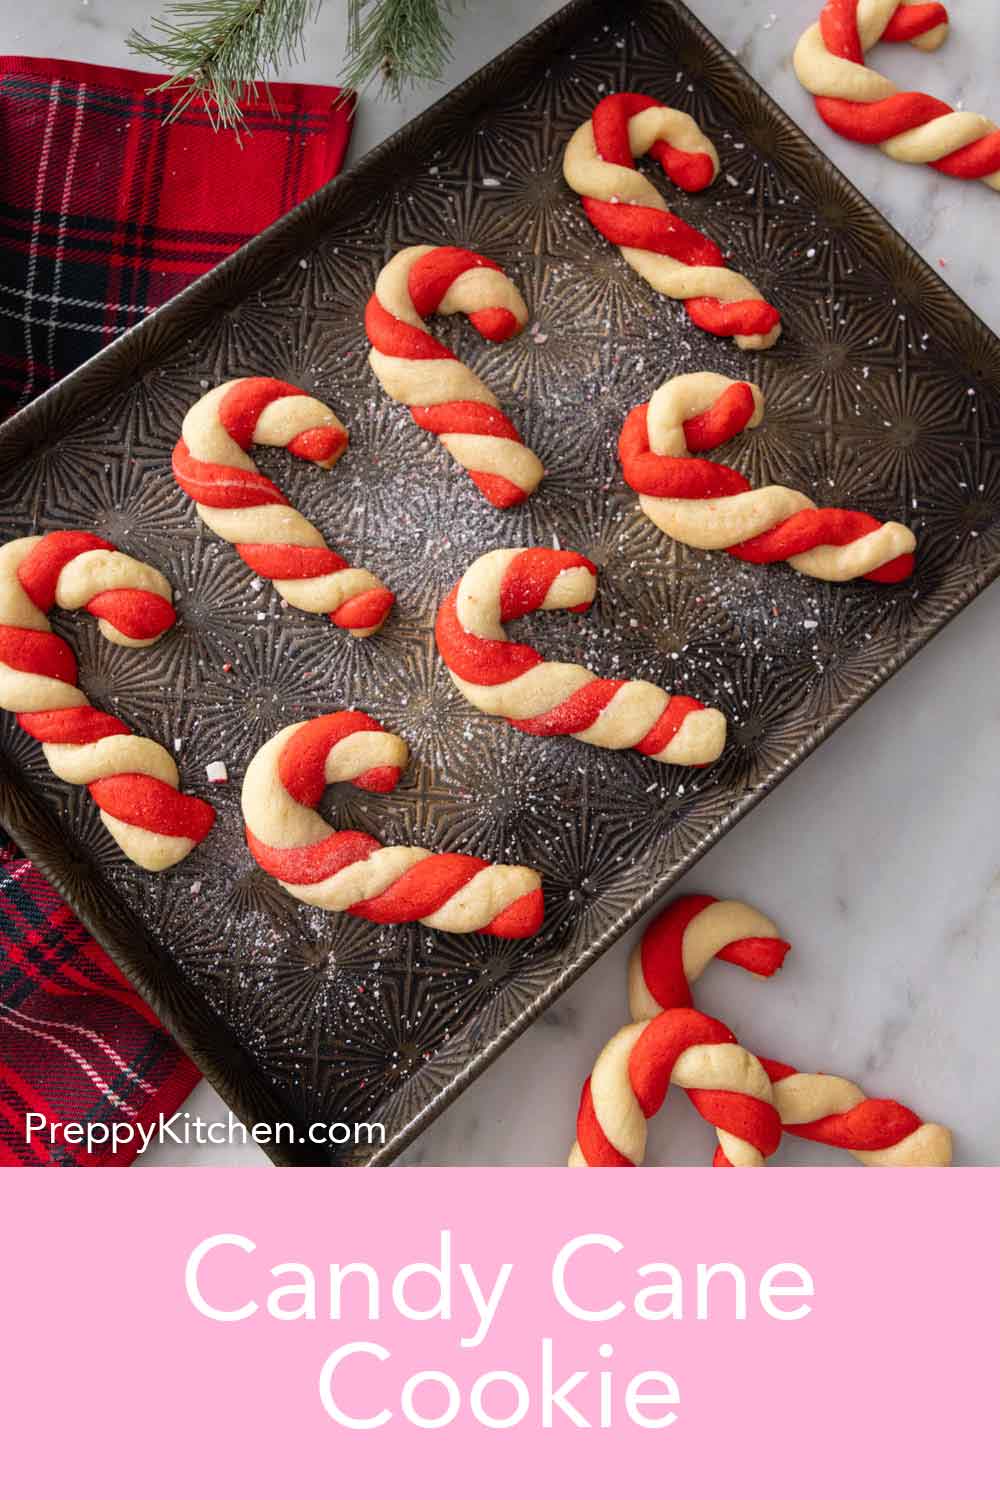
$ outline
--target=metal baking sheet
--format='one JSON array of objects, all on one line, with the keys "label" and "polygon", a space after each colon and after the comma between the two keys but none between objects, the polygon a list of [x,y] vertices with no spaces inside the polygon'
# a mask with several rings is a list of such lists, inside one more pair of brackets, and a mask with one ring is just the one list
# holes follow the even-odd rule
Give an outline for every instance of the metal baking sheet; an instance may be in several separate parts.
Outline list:
[{"label": "metal baking sheet", "polygon": [[[130,655],[111,648],[86,621],[58,615],[54,625],[76,648],[89,697],[169,746],[179,736],[183,786],[210,798],[220,814],[214,834],[185,863],[155,878],[130,866],[104,831],[88,796],[56,782],[11,715],[2,715],[0,820],[45,871],[244,1121],[379,1123],[384,1144],[272,1146],[281,1163],[386,1163],[751,807],[1000,571],[1000,344],[682,6],[669,0],[577,1],[277,225],[0,429],[0,534],[86,526],[162,569],[175,585],[181,622],[154,650]],[[252,863],[238,813],[241,772],[256,746],[287,722],[350,704],[365,707],[410,742],[412,769],[390,798],[338,793],[330,815],[383,838],[525,862],[542,870],[548,914],[541,934],[522,945],[375,926],[299,906]],[[645,521],[617,469],[614,446],[623,415],[669,374],[703,367],[757,380],[768,395],[767,425],[731,444],[729,460],[752,475],[912,524],[919,534],[918,569],[909,585],[823,587],[782,567],[766,569],[677,548]],[[534,617],[515,630],[545,651],[613,675],[647,677],[722,707],[731,721],[731,746],[718,766],[693,773],[563,740],[537,741],[476,713],[452,687],[432,644],[434,607],[467,564],[489,547],[552,542],[584,551],[600,565],[598,602],[588,617]],[[170,476],[169,456],[185,409],[209,384],[255,372],[301,383],[330,403],[352,431],[349,453],[330,476],[278,453],[259,460],[336,548],[374,568],[399,595],[387,628],[359,642],[255,589],[234,551],[204,530]],[[537,332],[493,348],[452,318],[441,334],[489,382],[549,470],[541,490],[517,512],[494,512],[436,443],[383,397],[367,367],[362,312],[380,266],[401,245],[425,241],[468,245],[497,259],[525,292]],[[692,327],[681,306],[656,296],[590,228],[559,167],[566,139],[606,91],[641,90],[694,114],[721,151],[722,175],[704,195],[666,194],[684,218],[711,234],[782,312],[785,333],[776,350],[753,357]],[[206,788],[204,766],[222,758],[230,783]]]}]

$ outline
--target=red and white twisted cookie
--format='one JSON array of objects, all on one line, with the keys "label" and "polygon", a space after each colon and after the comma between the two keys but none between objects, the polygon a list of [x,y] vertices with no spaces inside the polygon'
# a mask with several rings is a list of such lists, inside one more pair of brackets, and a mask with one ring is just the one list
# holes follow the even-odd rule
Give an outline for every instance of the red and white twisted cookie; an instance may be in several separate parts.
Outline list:
[{"label": "red and white twisted cookie", "polygon": [[540,609],[567,609],[576,614],[587,610],[596,593],[596,567],[580,553],[544,548],[514,548],[486,552],[471,565],[439,609],[435,628],[438,648],[458,689],[485,714],[505,717],[516,728],[537,736],[570,735],[587,743],[614,750],[633,749],[663,763],[700,766],[716,760],[724,748],[727,724],[723,715],[692,698],[669,693],[643,680],[603,679],[575,664],[545,661],[533,647],[509,641],[502,624]]},{"label": "red and white twisted cookie", "polygon": [[[920,1166],[950,1166],[952,1159],[952,1137],[947,1127],[922,1121],[912,1110],[894,1100],[868,1098],[857,1085],[834,1075],[802,1073],[786,1064],[763,1058],[759,1059],[772,1082],[773,1099],[786,1132],[849,1152],[865,1166],[907,1167]],[[718,1167],[733,1165],[724,1151],[718,1152],[715,1163]]]},{"label": "red and white twisted cookie", "polygon": [[715,447],[762,420],[765,398],[757,386],[706,372],[676,376],[658,388],[647,405],[636,406],[626,418],[618,443],[624,478],[639,494],[641,508],[659,529],[686,546],[722,551],[750,563],[786,562],[796,571],[827,582],[844,582],[860,578],[879,583],[895,583],[912,575],[916,539],[911,529],[897,522],[881,522],[864,512],[831,507],[818,508],[805,494],[778,484],[754,489],[743,475],[725,465],[690,455]]},{"label": "red and white twisted cookie", "polygon": [[422,848],[381,845],[373,836],[354,831],[333,831],[315,810],[327,785],[348,781],[369,792],[390,792],[409,758],[405,743],[363,712],[338,711],[285,728],[258,750],[247,769],[241,794],[248,846],[257,863],[298,900],[327,910],[342,911],[379,923],[419,922],[433,929],[455,933],[483,932],[501,938],[524,938],[537,931],[544,917],[544,901],[539,874],[525,866],[495,865],[464,854],[435,854]]},{"label": "red and white twisted cookie", "polygon": [[762,1167],[781,1142],[781,1122],[774,1104],[770,1078],[757,1058],[737,1043],[731,1031],[719,1021],[687,1007],[662,1012],[654,1019],[625,1026],[606,1044],[583,1088],[578,1114],[576,1139],[569,1158],[569,1166],[639,1166],[645,1158],[648,1119],[660,1109],[671,1082],[686,1090],[697,1111],[715,1128],[727,1166]]},{"label": "red and white twisted cookie", "polygon": [[634,1021],[652,1019],[663,1010],[694,1005],[690,984],[698,980],[711,960],[716,957],[765,979],[779,971],[791,946],[781,939],[774,922],[752,907],[737,900],[721,900],[705,895],[688,895],[676,899],[648,925],[630,957],[628,973],[629,1005]]},{"label": "red and white twisted cookie", "polygon": [[[779,970],[789,948],[768,918],[740,901],[718,901],[706,896],[679,897],[648,925],[629,962],[629,997],[631,1013],[637,1022],[673,1009],[693,1006],[689,984],[698,978],[712,957],[719,957],[766,978]],[[772,1084],[772,1100],[785,1131],[849,1151],[867,1166],[918,1166],[949,1165],[951,1158],[951,1135],[943,1126],[923,1123],[911,1110],[893,1100],[868,1100],[856,1085],[829,1075],[800,1073],[785,1064],[762,1058],[758,1059]],[[722,1167],[734,1165],[721,1144],[713,1164]]]},{"label": "red and white twisted cookie", "polygon": [[366,333],[372,346],[369,363],[389,397],[406,404],[419,427],[436,434],[453,458],[464,467],[487,500],[498,509],[519,505],[536,490],[544,474],[541,462],[524,443],[513,423],[500,412],[496,396],[472,371],[430,333],[424,319],[434,314],[465,313],[481,335],[493,342],[502,342],[523,330],[528,312],[518,290],[495,262],[463,248],[420,245],[401,250],[383,267],[365,312]]},{"label": "red and white twisted cookie", "polygon": [[867,1099],[857,1086],[835,1076],[800,1073],[786,1065],[757,1058],[740,1046],[724,1024],[687,1007],[661,1012],[654,1020],[626,1025],[604,1047],[582,1092],[569,1166],[639,1166],[645,1158],[648,1119],[661,1107],[671,1082],[685,1089],[699,1113],[716,1127],[719,1143],[712,1165],[719,1167],[762,1166],[778,1147],[782,1130],[849,1151],[866,1167],[926,1167],[951,1165],[951,1134],[945,1127],[925,1122],[896,1101]]},{"label": "red and white twisted cookie", "polygon": [[853,141],[876,145],[894,160],[924,164],[953,177],[982,180],[989,188],[1000,189],[1000,127],[982,114],[954,108],[926,93],[899,90],[892,81],[865,65],[865,54],[879,42],[907,42],[924,51],[936,50],[944,40],[948,29],[948,11],[939,3],[901,3],[897,0],[828,0],[818,23],[810,27],[798,41],[793,60],[799,82],[814,95],[818,112],[831,129]]},{"label": "red and white twisted cookie", "polygon": [[585,212],[596,231],[619,247],[624,258],[655,290],[668,297],[683,300],[693,323],[714,334],[733,337],[742,349],[765,349],[775,345],[781,333],[780,315],[747,278],[728,268],[717,244],[671,213],[655,186],[634,167],[637,156],[654,155],[672,182],[688,191],[698,191],[713,182],[720,166],[715,148],[689,115],[669,108],[645,94],[621,93],[604,98],[571,138],[564,155],[564,177],[571,188],[581,196]]},{"label": "red and white twisted cookie", "polygon": [[178,770],[172,757],[160,744],[133,734],[122,721],[91,706],[77,686],[77,662],[71,648],[51,631],[46,614],[56,604],[65,609],[83,608],[98,619],[100,632],[115,644],[130,647],[150,646],[175,622],[171,586],[158,570],[119,552],[104,539],[83,531],[59,531],[20,539],[0,547],[0,707],[15,713],[21,728],[40,743],[53,774],[73,785],[86,785],[106,827],[127,856],[144,869],[158,872],[182,860],[210,831],[216,814],[206,801],[178,792]]},{"label": "red and white twisted cookie", "polygon": [[327,614],[333,623],[359,638],[378,631],[393,605],[394,595],[367,569],[353,567],[327,547],[320,532],[294,508],[279,488],[260,472],[247,452],[253,444],[280,447],[325,469],[332,468],[346,448],[349,436],[335,414],[323,403],[294,386],[265,376],[231,380],[204,394],[187,413],[172,458],[174,475],[180,487],[196,502],[199,516],[212,531],[235,546],[242,560],[259,575],[272,581],[283,598],[302,611]]}]

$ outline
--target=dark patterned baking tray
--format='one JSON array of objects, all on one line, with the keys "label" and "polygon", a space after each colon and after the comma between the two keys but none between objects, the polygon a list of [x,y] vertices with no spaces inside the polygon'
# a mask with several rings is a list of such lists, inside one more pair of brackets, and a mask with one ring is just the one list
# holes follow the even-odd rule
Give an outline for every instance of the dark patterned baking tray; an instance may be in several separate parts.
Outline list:
[{"label": "dark patterned baking tray", "polygon": [[[679,3],[578,0],[139,328],[27,408],[0,431],[0,529],[4,540],[28,530],[86,526],[164,570],[176,586],[181,623],[152,652],[121,654],[79,620],[57,615],[56,628],[74,643],[89,696],[169,746],[177,736],[183,785],[210,797],[219,814],[215,833],[185,863],[155,878],[130,866],[104,831],[89,797],[56,783],[9,715],[2,716],[0,819],[67,898],[240,1116],[249,1121],[380,1123],[384,1145],[273,1147],[282,1163],[386,1163],[721,836],[1000,571],[1000,344]],[[525,862],[543,872],[548,916],[538,937],[522,944],[379,927],[299,906],[253,864],[241,836],[240,774],[255,747],[287,722],[353,703],[408,739],[413,767],[392,797],[338,796],[335,817],[389,839]],[[731,746],[718,766],[694,773],[564,740],[535,741],[476,713],[452,687],[432,643],[434,607],[466,565],[489,547],[556,541],[600,564],[599,602],[588,617],[533,617],[526,633],[546,651],[616,676],[641,675],[716,703],[731,719]],[[623,415],[669,374],[703,367],[758,380],[768,396],[767,425],[732,444],[732,461],[752,474],[912,524],[919,536],[918,569],[909,585],[824,587],[791,572],[678,549],[644,520],[618,472],[614,444]],[[170,477],[169,454],[186,407],[211,383],[250,372],[279,375],[324,397],[351,428],[351,449],[331,477],[277,454],[260,460],[329,540],[391,582],[399,603],[381,635],[354,642],[319,618],[285,610],[198,521]],[[451,319],[444,336],[492,385],[549,471],[541,490],[518,512],[493,512],[430,436],[384,399],[368,369],[361,313],[379,267],[397,247],[422,241],[462,243],[496,258],[524,290],[537,331],[493,348]],[[752,357],[693,328],[679,305],[657,297],[591,229],[560,174],[564,142],[605,92],[641,90],[695,114],[723,158],[717,185],[690,199],[659,182],[684,217],[713,236],[782,312],[785,334],[775,351]],[[205,787],[204,767],[220,758],[230,767],[229,785]]]}]

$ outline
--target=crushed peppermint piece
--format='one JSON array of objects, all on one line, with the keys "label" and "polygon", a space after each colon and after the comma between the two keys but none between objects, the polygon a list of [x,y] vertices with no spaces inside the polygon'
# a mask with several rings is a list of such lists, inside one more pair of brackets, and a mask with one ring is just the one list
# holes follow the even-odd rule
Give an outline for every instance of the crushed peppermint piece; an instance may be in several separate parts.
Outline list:
[{"label": "crushed peppermint piece", "polygon": [[224,783],[228,782],[228,773],[226,765],[220,761],[213,761],[206,766],[206,774],[207,778],[210,783]]},{"label": "crushed peppermint piece", "polygon": [[203,883],[201,880],[195,880],[190,887],[190,894],[195,896],[199,895],[202,889]]},{"label": "crushed peppermint piece", "polygon": [[500,180],[494,177],[483,177],[482,182],[483,186],[489,188],[501,186]]}]

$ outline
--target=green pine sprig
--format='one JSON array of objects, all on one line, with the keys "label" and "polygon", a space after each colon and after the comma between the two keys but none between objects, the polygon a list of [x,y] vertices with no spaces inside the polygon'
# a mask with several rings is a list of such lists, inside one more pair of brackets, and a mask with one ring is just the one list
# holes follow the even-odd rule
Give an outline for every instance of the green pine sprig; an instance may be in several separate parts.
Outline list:
[{"label": "green pine sprig", "polygon": [[[170,74],[154,91],[173,91],[178,95],[169,117],[174,119],[198,99],[206,105],[216,126],[244,129],[243,102],[259,97],[256,81],[278,72],[282,66],[305,55],[304,40],[307,27],[316,17],[322,0],[169,0],[164,16],[151,21],[148,35],[133,31],[127,40],[131,50]],[[408,84],[439,78],[450,56],[451,38],[445,17],[450,13],[449,0],[347,0],[348,54],[343,85],[360,91],[375,81],[397,97]]]}]

